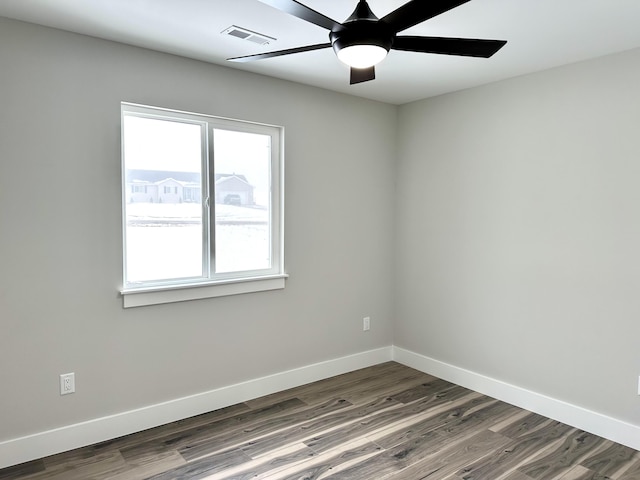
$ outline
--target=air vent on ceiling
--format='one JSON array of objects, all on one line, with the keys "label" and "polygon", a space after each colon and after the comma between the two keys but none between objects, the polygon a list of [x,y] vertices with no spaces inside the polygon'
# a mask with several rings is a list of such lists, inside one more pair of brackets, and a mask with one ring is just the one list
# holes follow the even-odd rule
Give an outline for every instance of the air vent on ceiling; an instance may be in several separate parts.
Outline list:
[{"label": "air vent on ceiling", "polygon": [[266,45],[276,41],[276,39],[238,26],[233,25],[220,33],[224,34],[229,35],[237,38],[261,45]]}]

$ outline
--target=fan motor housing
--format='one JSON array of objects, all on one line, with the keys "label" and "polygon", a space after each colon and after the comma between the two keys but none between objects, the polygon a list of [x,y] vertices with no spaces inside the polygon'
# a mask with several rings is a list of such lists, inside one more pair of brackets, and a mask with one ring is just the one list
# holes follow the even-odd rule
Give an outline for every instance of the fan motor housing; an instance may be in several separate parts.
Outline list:
[{"label": "fan motor housing", "polygon": [[389,51],[393,44],[394,34],[383,22],[375,21],[360,20],[362,21],[353,21],[342,25],[342,28],[331,31],[329,37],[333,48],[336,54],[345,47],[356,45],[374,45],[379,46]]}]

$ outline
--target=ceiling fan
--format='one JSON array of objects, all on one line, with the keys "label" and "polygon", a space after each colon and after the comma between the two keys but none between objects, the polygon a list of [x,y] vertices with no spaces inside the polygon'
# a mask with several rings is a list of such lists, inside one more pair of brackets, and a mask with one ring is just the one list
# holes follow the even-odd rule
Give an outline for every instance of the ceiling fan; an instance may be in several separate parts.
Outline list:
[{"label": "ceiling fan", "polygon": [[507,41],[460,38],[413,36],[397,36],[400,32],[470,1],[471,0],[412,0],[380,19],[373,14],[366,0],[360,0],[351,16],[342,24],[294,0],[260,0],[282,11],[328,30],[330,42],[226,59],[235,62],[246,62],[332,47],[340,60],[350,66],[350,84],[357,84],[375,79],[375,65],[384,59],[389,49],[416,52],[489,58],[507,43]]}]

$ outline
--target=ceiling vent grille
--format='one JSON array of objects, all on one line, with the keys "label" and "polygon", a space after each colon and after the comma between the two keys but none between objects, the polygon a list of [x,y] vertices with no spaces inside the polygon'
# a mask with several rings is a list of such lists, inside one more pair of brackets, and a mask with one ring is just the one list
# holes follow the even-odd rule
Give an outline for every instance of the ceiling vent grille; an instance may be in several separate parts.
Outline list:
[{"label": "ceiling vent grille", "polygon": [[228,28],[222,31],[221,33],[257,44],[262,45],[267,45],[277,40],[276,39],[238,26],[233,25]]}]

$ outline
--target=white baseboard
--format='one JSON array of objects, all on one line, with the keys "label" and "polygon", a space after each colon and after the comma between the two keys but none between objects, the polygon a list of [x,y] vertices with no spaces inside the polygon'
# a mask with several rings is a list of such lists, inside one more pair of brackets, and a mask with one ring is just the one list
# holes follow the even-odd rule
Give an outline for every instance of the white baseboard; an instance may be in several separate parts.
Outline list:
[{"label": "white baseboard", "polygon": [[640,427],[467,370],[394,346],[389,346],[307,366],[217,389],[117,414],[5,441],[0,442],[0,468],[6,467],[118,437],[211,411],[238,403],[312,382],[392,360],[459,385],[603,437],[640,451]]},{"label": "white baseboard", "polygon": [[445,380],[561,422],[627,446],[640,451],[640,427],[565,402],[464,369],[394,346],[393,351],[393,359],[397,362]]},{"label": "white baseboard", "polygon": [[126,435],[221,408],[266,395],[388,361],[392,360],[392,347],[384,347],[295,369],[221,388],[117,414],[38,433],[31,435],[0,442],[0,468],[6,467]]}]

